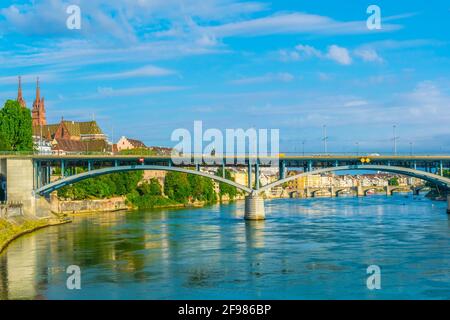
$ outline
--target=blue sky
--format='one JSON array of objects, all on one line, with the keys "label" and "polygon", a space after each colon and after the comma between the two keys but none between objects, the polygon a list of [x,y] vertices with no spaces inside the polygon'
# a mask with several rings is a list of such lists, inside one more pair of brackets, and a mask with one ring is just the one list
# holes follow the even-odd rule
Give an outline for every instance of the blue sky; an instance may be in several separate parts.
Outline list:
[{"label": "blue sky", "polygon": [[[444,1],[256,1],[218,0],[189,1],[177,0],[72,0],[2,1],[0,7],[0,102],[16,97],[17,75],[23,75],[25,100],[30,107],[34,98],[34,83],[36,76],[40,76],[42,93],[45,97],[48,122],[57,122],[62,118],[73,120],[90,120],[94,116],[105,132],[116,140],[122,135],[140,139],[150,145],[175,145],[170,140],[171,132],[178,127],[192,129],[194,120],[203,120],[205,128],[280,128],[281,150],[301,152],[303,140],[307,152],[323,151],[321,139],[323,124],[328,128],[329,150],[336,152],[354,152],[358,141],[360,152],[392,152],[392,126],[397,124],[398,152],[410,152],[410,142],[415,152],[450,153],[450,5]],[[66,7],[71,4],[79,4],[82,14],[82,30],[69,30],[66,26]],[[366,27],[367,7],[376,3],[382,10],[382,30],[370,30]]]}]

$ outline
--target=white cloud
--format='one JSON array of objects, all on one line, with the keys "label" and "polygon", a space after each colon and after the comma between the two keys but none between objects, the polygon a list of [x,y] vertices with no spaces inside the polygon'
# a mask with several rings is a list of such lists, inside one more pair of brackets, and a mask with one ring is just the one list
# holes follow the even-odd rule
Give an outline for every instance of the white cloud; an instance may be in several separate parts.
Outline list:
[{"label": "white cloud", "polygon": [[177,86],[149,86],[145,87],[125,88],[115,89],[111,87],[101,87],[97,88],[97,94],[89,96],[82,96],[81,99],[92,98],[100,98],[122,96],[130,96],[146,94],[157,93],[171,92],[183,90],[187,89],[187,87]]},{"label": "white cloud", "polygon": [[288,73],[280,73],[272,74],[274,73],[270,73],[262,76],[254,77],[243,78],[231,81],[232,84],[239,85],[257,84],[273,82],[281,82],[285,83],[293,81],[295,78],[292,74]]},{"label": "white cloud", "polygon": [[350,65],[352,62],[349,52],[346,48],[340,47],[336,45],[333,45],[328,48],[328,52],[326,56],[326,57],[339,63],[339,64],[346,65]]},{"label": "white cloud", "polygon": [[175,74],[175,72],[171,70],[158,67],[150,65],[144,67],[128,71],[121,72],[115,73],[111,73],[101,74],[85,77],[85,79],[123,79],[141,77],[150,77],[165,76]]},{"label": "white cloud", "polygon": [[309,58],[313,58],[328,59],[343,65],[349,65],[353,62],[348,49],[335,45],[329,46],[326,52],[324,52],[309,45],[300,44],[296,46],[294,51],[289,51],[285,50],[279,51],[281,61],[292,61],[305,60]]},{"label": "white cloud", "polygon": [[322,55],[322,53],[318,50],[313,47],[312,46],[299,44],[295,48],[300,54],[301,57],[321,57]]},{"label": "white cloud", "polygon": [[[219,37],[242,36],[256,36],[278,34],[294,34],[299,33],[337,35],[338,34],[358,34],[371,32],[366,28],[366,20],[345,22],[337,21],[325,16],[297,12],[293,13],[274,14],[270,16],[240,21],[214,26],[205,27],[205,29]],[[399,25],[383,24],[383,31],[389,31],[399,29]]]},{"label": "white cloud", "polygon": [[383,60],[374,49],[367,48],[365,49],[361,48],[354,51],[354,55],[362,59],[363,61],[368,62],[374,62],[381,63],[384,61]]},{"label": "white cloud", "polygon": [[297,51],[293,50],[279,50],[278,54],[279,54],[281,62],[282,61],[287,62],[292,61],[296,61],[300,60],[300,55]]},{"label": "white cloud", "polygon": [[368,105],[368,102],[364,100],[351,100],[353,101],[349,101],[343,105],[346,107],[358,107]]}]

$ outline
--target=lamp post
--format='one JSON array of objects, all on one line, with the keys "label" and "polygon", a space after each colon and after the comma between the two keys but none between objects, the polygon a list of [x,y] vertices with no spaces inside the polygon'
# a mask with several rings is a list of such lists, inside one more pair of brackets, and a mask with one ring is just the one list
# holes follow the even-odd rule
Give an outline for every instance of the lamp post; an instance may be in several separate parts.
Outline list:
[{"label": "lamp post", "polygon": [[395,125],[393,125],[393,147],[394,155],[397,155],[397,143],[398,137],[396,135],[396,130],[397,126]]},{"label": "lamp post", "polygon": [[327,132],[327,127],[325,124],[323,127],[323,139],[322,139],[324,143],[324,151],[326,155],[328,152],[328,147],[327,143],[328,139]]}]

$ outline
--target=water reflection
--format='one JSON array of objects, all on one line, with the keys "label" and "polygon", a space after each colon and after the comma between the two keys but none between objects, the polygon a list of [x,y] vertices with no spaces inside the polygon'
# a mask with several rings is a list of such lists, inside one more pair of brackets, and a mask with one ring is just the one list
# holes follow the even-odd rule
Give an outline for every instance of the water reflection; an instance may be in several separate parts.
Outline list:
[{"label": "water reflection", "polygon": [[[243,203],[189,210],[165,210],[78,216],[72,224],[49,228],[18,239],[0,257],[0,299],[126,299],[130,298],[141,299],[267,298],[398,298],[400,293],[408,292],[410,298],[450,298],[450,232],[450,221],[445,212],[445,204],[397,196],[389,198],[376,196],[362,199],[352,198],[326,199],[292,199],[268,201],[266,207],[268,219],[264,221],[243,221]],[[382,292],[370,295],[364,285],[366,266],[376,263],[388,271]],[[82,272],[82,290],[68,291],[65,286],[67,266],[80,265]]]},{"label": "water reflection", "polygon": [[262,220],[260,221],[246,221],[245,223],[246,237],[246,242],[249,247],[254,248],[263,248],[264,246],[264,237],[265,227],[266,221]]}]

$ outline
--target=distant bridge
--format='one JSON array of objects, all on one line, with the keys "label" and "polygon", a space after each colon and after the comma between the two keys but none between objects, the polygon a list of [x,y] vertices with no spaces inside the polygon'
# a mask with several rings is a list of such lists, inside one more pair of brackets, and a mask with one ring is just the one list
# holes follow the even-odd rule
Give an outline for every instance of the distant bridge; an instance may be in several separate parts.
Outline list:
[{"label": "distant bridge", "polygon": [[[0,155],[0,175],[6,176],[7,198],[10,201],[22,202],[27,210],[32,213],[36,211],[35,198],[40,195],[44,196],[64,186],[72,184],[82,180],[110,173],[138,170],[160,170],[182,172],[210,178],[216,181],[229,184],[247,193],[246,204],[246,219],[258,219],[264,217],[264,202],[260,196],[262,192],[307,175],[318,174],[336,171],[379,171],[395,173],[417,178],[430,182],[445,190],[450,190],[450,179],[443,176],[444,169],[450,168],[450,156],[373,156],[335,155],[300,156],[294,155],[275,157],[262,157],[258,158],[242,157],[194,156],[188,159],[166,156],[104,155]],[[246,186],[233,181],[201,171],[201,167],[220,167],[224,168],[239,167],[247,169],[248,182]],[[264,186],[259,186],[260,167],[277,166],[280,178],[274,182]],[[51,181],[52,170],[57,167],[61,169],[61,178],[56,181]],[[292,169],[303,172],[297,175],[287,176],[288,169]],[[77,173],[76,168],[84,167],[87,172]],[[366,163],[362,163],[362,158]]]}]

